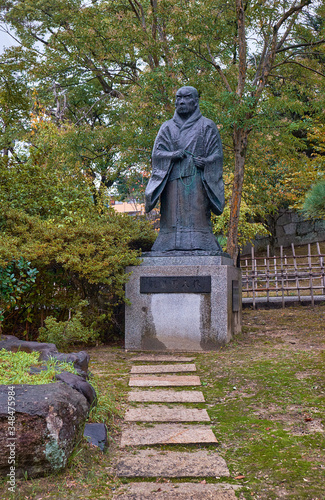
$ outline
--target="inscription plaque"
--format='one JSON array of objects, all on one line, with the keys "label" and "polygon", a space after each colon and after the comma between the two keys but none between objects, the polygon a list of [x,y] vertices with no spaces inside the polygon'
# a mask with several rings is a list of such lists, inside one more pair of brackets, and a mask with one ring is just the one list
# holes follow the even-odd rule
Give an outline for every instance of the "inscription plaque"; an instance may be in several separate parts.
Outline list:
[{"label": "inscription plaque", "polygon": [[239,310],[239,284],[238,280],[233,280],[232,283],[232,311],[234,312],[238,312]]},{"label": "inscription plaque", "polygon": [[140,277],[140,293],[148,294],[155,293],[211,293],[211,276],[186,276],[164,277],[158,276],[156,277]]}]

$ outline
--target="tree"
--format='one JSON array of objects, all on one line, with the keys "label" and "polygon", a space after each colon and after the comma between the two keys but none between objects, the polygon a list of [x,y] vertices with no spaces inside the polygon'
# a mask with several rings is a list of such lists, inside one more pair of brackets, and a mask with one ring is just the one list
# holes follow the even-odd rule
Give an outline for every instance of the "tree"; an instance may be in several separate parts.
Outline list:
[{"label": "tree", "polygon": [[[236,0],[236,2],[221,3],[211,2],[206,3],[205,15],[199,16],[199,6],[193,4],[191,18],[201,19],[194,29],[190,31],[190,20],[184,28],[184,49],[211,66],[215,72],[214,81],[218,86],[223,85],[224,93],[219,93],[224,109],[228,114],[228,124],[232,137],[232,152],[234,159],[234,177],[230,215],[227,250],[234,258],[237,254],[238,248],[237,238],[240,207],[244,183],[244,176],[250,138],[255,130],[261,129],[265,123],[263,115],[266,108],[276,101],[275,94],[271,95],[272,85],[282,83],[281,94],[276,97],[282,98],[286,87],[290,87],[290,77],[289,68],[293,77],[291,66],[301,68],[299,79],[307,84],[306,74],[316,75],[319,89],[319,79],[324,77],[321,62],[315,58],[311,61],[312,56],[324,43],[322,29],[318,30],[307,26],[306,17],[311,1],[291,2],[247,2]],[[320,4],[318,14],[322,12],[323,4]],[[282,115],[278,112],[278,123]],[[297,78],[297,70],[293,73]],[[211,26],[215,23],[215,29]]]},{"label": "tree", "polygon": [[[243,193],[247,206],[259,206],[260,216],[266,216],[284,203],[296,202],[313,181],[314,177],[309,171],[307,145],[303,137],[309,127],[308,121],[321,114],[324,83],[323,57],[324,43],[324,24],[322,20],[324,5],[321,1],[314,8],[311,1],[291,2],[244,2],[239,0],[234,2],[189,2],[185,5],[175,2],[166,19],[163,2],[155,4],[159,12],[160,23],[169,34],[169,51],[160,50],[159,56],[164,63],[139,76],[141,95],[150,88],[153,101],[161,88],[161,96],[170,95],[170,90],[180,82],[196,86],[202,94],[201,109],[219,124],[225,147],[225,171],[234,173],[228,228],[227,250],[235,259],[238,251],[238,228],[240,209]],[[257,195],[264,192],[256,175],[257,167],[268,156],[264,178],[268,183],[269,190],[278,196],[269,198],[264,205],[257,202]],[[172,101],[166,99],[164,108],[160,106],[160,114],[162,118]],[[154,124],[157,116],[147,104]],[[245,186],[245,170],[250,176]],[[166,57],[166,53],[173,53],[172,59]],[[259,161],[254,160],[253,155],[259,155]]]},{"label": "tree", "polygon": [[30,103],[29,92],[24,64],[21,60],[21,51],[17,49],[15,50],[7,50],[5,58],[0,59],[0,155],[14,154],[14,144],[22,138],[26,132],[29,123]]},{"label": "tree", "polygon": [[[122,0],[118,3],[106,1],[87,3],[78,0],[41,2],[6,0],[4,14],[7,22],[14,26],[27,51],[25,57],[30,59],[39,98],[58,126],[69,121],[77,152],[83,147],[79,137],[87,139],[83,156],[85,169],[106,187],[130,169],[148,170],[151,146],[158,127],[172,113],[174,92],[181,84],[195,85],[202,93],[201,105],[203,112],[218,123],[225,147],[226,173],[233,174],[232,196],[229,217],[227,250],[235,258],[238,251],[238,223],[242,196],[248,204],[254,196],[250,181],[245,186],[245,174],[256,167],[251,154],[265,146],[263,136],[281,126],[281,134],[295,138],[294,122],[303,120],[306,113],[310,120],[322,103],[324,47],[324,2],[271,0],[266,2],[237,0],[227,1],[186,2],[159,0]],[[272,146],[272,155],[278,156],[270,165],[280,165],[282,149]],[[305,153],[301,143],[299,161],[303,163]],[[35,51],[42,52],[38,58],[32,57]],[[285,117],[283,107],[292,112]]]},{"label": "tree", "polygon": [[303,209],[307,216],[314,218],[321,218],[325,219],[325,182],[324,180],[313,186],[313,188],[307,193],[303,207]]}]

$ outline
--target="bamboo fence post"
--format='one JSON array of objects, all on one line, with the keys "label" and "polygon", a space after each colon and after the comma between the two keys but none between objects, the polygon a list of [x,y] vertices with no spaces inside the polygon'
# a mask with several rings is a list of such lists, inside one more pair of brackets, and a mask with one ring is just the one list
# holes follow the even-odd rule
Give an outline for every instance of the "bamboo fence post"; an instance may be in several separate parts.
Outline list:
[{"label": "bamboo fence post", "polygon": [[251,257],[252,263],[251,261],[252,273],[252,284],[253,302],[253,307],[255,310],[255,268],[254,251],[254,247],[252,247],[251,252]]},{"label": "bamboo fence post", "polygon": [[325,294],[325,281],[324,264],[324,260],[321,254],[320,249],[320,245],[318,241],[316,244],[320,262],[321,278],[321,284],[323,289],[322,290],[322,294]]},{"label": "bamboo fence post", "polygon": [[[267,273],[266,268],[267,270],[266,258],[264,258],[264,264],[262,276],[262,281],[265,282],[265,285],[262,285],[263,290],[267,292]],[[263,294],[265,292],[262,292],[262,296]]]},{"label": "bamboo fence post", "polygon": [[246,282],[247,298],[249,295],[249,283],[248,266],[248,261],[249,260],[245,259],[246,276]]},{"label": "bamboo fence post", "polygon": [[294,267],[295,271],[295,275],[296,285],[298,292],[298,296],[299,302],[301,301],[300,294],[299,276],[298,273],[297,262],[295,252],[294,244],[292,242],[291,244],[292,251],[293,257]]},{"label": "bamboo fence post", "polygon": [[314,299],[313,288],[313,284],[312,277],[313,277],[312,273],[312,269],[311,250],[311,246],[309,242],[308,247],[308,259],[309,275],[310,287],[311,299],[312,307],[314,307]]},{"label": "bamboo fence post", "polygon": [[274,279],[275,283],[276,295],[278,298],[278,286],[277,271],[276,258],[275,254],[273,258],[274,266]]},{"label": "bamboo fence post", "polygon": [[282,301],[282,305],[283,309],[285,307],[284,292],[284,278],[283,261],[283,246],[280,246],[280,260],[281,278],[281,285]]},{"label": "bamboo fence post", "polygon": [[284,266],[285,278],[286,288],[287,296],[289,296],[289,287],[288,270],[288,266],[287,257],[285,253],[284,258]]},{"label": "bamboo fence post", "polygon": [[270,286],[269,273],[269,266],[270,252],[269,245],[267,245],[267,254],[266,267],[266,271],[267,295],[267,304],[269,301],[269,290]]}]

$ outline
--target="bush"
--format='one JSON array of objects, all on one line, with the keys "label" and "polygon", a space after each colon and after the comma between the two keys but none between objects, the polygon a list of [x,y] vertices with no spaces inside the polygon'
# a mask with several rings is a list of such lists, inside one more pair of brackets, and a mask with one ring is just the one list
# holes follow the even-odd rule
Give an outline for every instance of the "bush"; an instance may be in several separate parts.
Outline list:
[{"label": "bush", "polygon": [[45,327],[39,328],[39,341],[43,342],[54,343],[58,349],[64,349],[75,344],[90,344],[96,342],[99,336],[98,331],[97,333],[90,327],[85,326],[83,323],[83,316],[81,308],[88,304],[87,300],[79,303],[78,309],[74,316],[66,321],[58,321],[54,316],[48,316],[45,321]]},{"label": "bush", "polygon": [[[44,140],[44,148],[31,148],[23,161],[18,162],[12,157],[0,157],[0,267],[4,268],[13,261],[18,262],[22,258],[36,271],[34,286],[20,290],[19,299],[9,309],[4,308],[3,332],[27,339],[37,338],[40,326],[46,329],[40,334],[55,338],[58,343],[93,342],[99,333],[102,341],[106,341],[112,336],[120,335],[123,330],[124,285],[128,278],[124,271],[127,266],[139,264],[140,249],[150,250],[156,234],[144,218],[135,218],[118,214],[110,207],[104,191],[99,192],[91,179],[86,175],[82,165],[67,162],[65,154],[58,158],[55,147],[56,140]],[[81,300],[88,300],[87,314],[75,316],[69,320],[70,311],[74,311]],[[52,317],[49,322],[45,323],[48,316]],[[62,336],[69,336],[65,342]]]},{"label": "bush", "polygon": [[[3,332],[26,338],[35,338],[39,327],[44,327],[46,318],[51,315],[60,323],[68,320],[70,310],[74,310],[79,302],[86,299],[89,304],[87,312],[81,321],[83,325],[100,334],[103,342],[113,335],[119,335],[123,329],[121,308],[124,302],[124,285],[128,278],[124,271],[127,266],[139,264],[139,248],[145,250],[151,247],[155,235],[146,221],[118,215],[108,209],[102,214],[96,214],[84,219],[80,216],[75,216],[74,220],[69,222],[43,220],[37,216],[32,216],[17,210],[9,210],[3,214],[2,224],[5,229],[0,235],[0,266],[6,266],[7,262],[13,258],[18,259],[22,256],[38,271],[34,286],[21,294],[21,298],[14,307],[4,313]],[[77,324],[75,320],[68,330]],[[93,333],[90,333],[88,338],[92,339]]]},{"label": "bush", "polygon": [[21,296],[32,288],[35,282],[38,271],[35,268],[31,267],[31,263],[26,261],[21,256],[17,261],[13,260],[6,265],[0,268],[0,333],[1,331],[1,324],[4,319],[5,310],[11,310],[21,298]]},{"label": "bush", "polygon": [[307,194],[303,207],[303,211],[310,217],[315,218],[321,218],[325,219],[325,179],[315,185]]}]

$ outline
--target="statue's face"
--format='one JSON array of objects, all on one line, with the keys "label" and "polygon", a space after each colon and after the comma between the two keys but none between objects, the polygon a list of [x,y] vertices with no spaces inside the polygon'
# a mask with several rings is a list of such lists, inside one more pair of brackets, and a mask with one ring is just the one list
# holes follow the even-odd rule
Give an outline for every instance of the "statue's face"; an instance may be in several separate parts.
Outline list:
[{"label": "statue's face", "polygon": [[185,87],[177,91],[175,105],[177,113],[181,116],[190,116],[195,111],[198,106],[198,98],[195,97],[190,90]]}]

